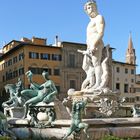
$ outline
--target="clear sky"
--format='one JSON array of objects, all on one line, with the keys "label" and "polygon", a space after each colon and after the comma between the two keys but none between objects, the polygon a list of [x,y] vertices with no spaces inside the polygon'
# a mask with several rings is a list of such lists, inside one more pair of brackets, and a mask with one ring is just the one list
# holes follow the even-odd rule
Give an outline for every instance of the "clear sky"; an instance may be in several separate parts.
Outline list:
[{"label": "clear sky", "polygon": [[[0,48],[6,43],[14,39],[19,41],[23,37],[33,38],[31,37],[34,36],[48,39],[48,44],[53,44],[55,36],[58,35],[61,41],[85,43],[86,37],[86,27],[89,21],[88,17],[85,13],[83,9],[83,5],[85,4],[86,0],[1,0],[0,7]],[[125,62],[125,53],[128,45],[128,41],[130,30],[132,33],[132,37],[135,50],[136,48],[137,64],[139,65],[137,68],[137,73],[140,73],[140,23],[140,0],[96,0],[98,5],[99,13],[103,15],[105,19],[106,25],[105,29],[104,40],[105,44],[110,44],[110,46],[117,49],[113,53],[113,58],[118,61]]]}]

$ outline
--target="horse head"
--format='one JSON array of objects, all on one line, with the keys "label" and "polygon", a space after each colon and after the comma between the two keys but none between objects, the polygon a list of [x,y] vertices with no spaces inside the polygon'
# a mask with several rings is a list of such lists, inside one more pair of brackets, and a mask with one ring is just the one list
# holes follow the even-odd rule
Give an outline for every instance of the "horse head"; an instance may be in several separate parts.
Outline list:
[{"label": "horse head", "polygon": [[12,94],[16,92],[16,86],[13,84],[8,84],[4,86],[6,93],[8,93]]}]

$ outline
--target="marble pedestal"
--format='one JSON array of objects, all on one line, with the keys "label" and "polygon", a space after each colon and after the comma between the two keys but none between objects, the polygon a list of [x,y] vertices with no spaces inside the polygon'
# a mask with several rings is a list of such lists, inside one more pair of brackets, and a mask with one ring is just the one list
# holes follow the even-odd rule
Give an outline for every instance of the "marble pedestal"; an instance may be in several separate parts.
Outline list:
[{"label": "marble pedestal", "polygon": [[[125,100],[121,98],[120,97],[120,93],[111,91],[107,88],[104,89],[99,91],[86,92],[80,91],[76,91],[70,92],[68,93],[68,97],[64,99],[63,103],[66,107],[69,113],[70,112],[71,112],[72,107],[72,103],[76,101],[76,102],[78,101],[85,100],[87,103],[85,111],[86,112],[84,118],[93,118],[110,117],[117,117],[117,115],[116,113],[120,108]],[[124,117],[123,115],[122,117]]]}]

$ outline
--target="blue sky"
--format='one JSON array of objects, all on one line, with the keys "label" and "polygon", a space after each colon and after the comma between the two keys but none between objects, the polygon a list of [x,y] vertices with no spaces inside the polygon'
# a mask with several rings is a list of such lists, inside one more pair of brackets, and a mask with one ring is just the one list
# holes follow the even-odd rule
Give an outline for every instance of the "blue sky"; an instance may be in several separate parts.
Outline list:
[{"label": "blue sky", "polygon": [[[88,17],[85,13],[83,9],[83,5],[85,4],[86,0],[1,0],[0,7],[0,17],[1,21],[0,28],[0,48],[6,43],[14,39],[16,40],[20,40],[20,38],[25,37],[31,38],[34,36],[48,39],[48,44],[53,44],[55,36],[58,35],[61,41],[77,42],[81,43],[85,43],[86,37],[86,27],[89,21]],[[125,62],[125,53],[127,48],[129,35],[130,31],[132,32],[132,37],[135,50],[136,48],[137,62],[138,65],[137,69],[137,73],[140,73],[140,23],[140,0],[96,0],[98,5],[99,13],[103,15],[105,19],[106,25],[105,29],[104,40],[105,44],[109,44],[116,49],[113,53],[113,57],[115,60]]]}]

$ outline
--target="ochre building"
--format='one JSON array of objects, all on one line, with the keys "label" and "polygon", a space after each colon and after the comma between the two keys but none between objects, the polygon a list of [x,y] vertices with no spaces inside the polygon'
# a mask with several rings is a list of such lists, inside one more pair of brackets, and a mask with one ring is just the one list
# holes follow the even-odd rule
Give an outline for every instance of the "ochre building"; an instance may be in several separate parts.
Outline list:
[{"label": "ochre building", "polygon": [[29,83],[25,74],[30,69],[33,73],[33,81],[40,84],[44,82],[42,75],[41,75],[43,71],[48,71],[50,76],[50,79],[53,80],[57,88],[59,93],[58,97],[62,98],[62,96],[67,96],[67,90],[70,88],[75,88],[76,90],[80,90],[82,82],[85,77],[85,74],[81,67],[82,63],[83,55],[77,52],[77,49],[85,49],[86,45],[84,44],[73,43],[67,42],[57,42],[53,45],[47,45],[46,41],[48,40],[40,38],[33,37],[31,40],[26,38],[22,38],[21,41],[20,41],[13,40],[7,44],[3,47],[3,53],[1,57],[0,58],[0,86],[1,96],[4,92],[4,86],[7,84],[14,84],[18,81],[17,80],[19,76],[23,82],[24,88],[29,88]]}]

